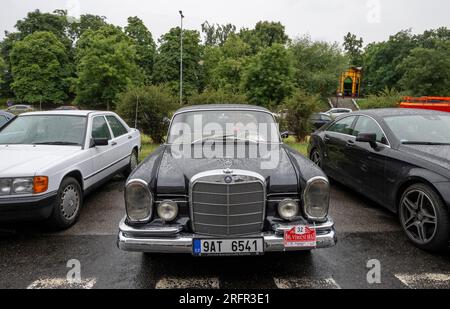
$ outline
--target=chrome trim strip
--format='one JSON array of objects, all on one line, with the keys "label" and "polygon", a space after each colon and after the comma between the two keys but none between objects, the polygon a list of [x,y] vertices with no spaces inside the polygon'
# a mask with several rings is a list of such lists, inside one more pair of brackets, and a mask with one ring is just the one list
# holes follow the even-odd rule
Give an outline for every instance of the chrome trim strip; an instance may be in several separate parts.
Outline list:
[{"label": "chrome trim strip", "polygon": [[[247,203],[229,204],[221,204],[209,203],[195,202],[195,204],[204,205],[222,206],[232,206],[247,205],[251,205],[265,203],[265,201],[260,201],[256,202]],[[257,192],[260,193],[262,193],[262,191]],[[232,195],[231,193],[230,195]]]},{"label": "chrome trim strip", "polygon": [[[241,227],[243,226],[261,224],[261,222],[256,222],[252,223],[241,224],[233,225],[218,225],[212,224],[198,223],[194,223],[197,225],[207,226],[218,227]],[[222,235],[228,237],[230,237],[227,235]]]},{"label": "chrome trim strip", "polygon": [[243,213],[244,214],[227,215],[213,214],[208,214],[204,213],[194,212],[194,214],[206,216],[226,217],[228,216],[231,217],[236,217],[247,216],[254,215],[263,214],[263,212]]},{"label": "chrome trim strip", "polygon": [[126,156],[121,159],[118,160],[111,164],[110,164],[107,166],[94,173],[89,175],[85,178],[84,179],[85,181],[93,177],[110,168],[124,160],[132,156],[131,155],[131,154]]}]

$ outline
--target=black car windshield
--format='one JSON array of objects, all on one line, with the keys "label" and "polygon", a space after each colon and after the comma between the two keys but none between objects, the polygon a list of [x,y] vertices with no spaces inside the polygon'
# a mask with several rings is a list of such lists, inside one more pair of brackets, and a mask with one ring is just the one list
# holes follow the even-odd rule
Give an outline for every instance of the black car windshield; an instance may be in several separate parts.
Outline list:
[{"label": "black car windshield", "polygon": [[17,145],[21,144],[28,145],[77,145],[81,146],[84,140],[86,124],[86,117],[77,116],[55,115],[32,115],[28,116],[22,116],[17,118],[0,131],[0,144],[11,144]]},{"label": "black car windshield", "polygon": [[241,110],[212,110],[210,111],[195,111],[178,114],[173,119],[168,139],[168,144],[184,144],[201,142],[213,140],[217,141],[230,139],[260,143],[277,143],[281,142],[278,127],[272,114],[264,112]]},{"label": "black car windshield", "polygon": [[384,120],[396,137],[404,144],[450,144],[450,115],[406,115],[402,116],[395,116],[385,117]]}]

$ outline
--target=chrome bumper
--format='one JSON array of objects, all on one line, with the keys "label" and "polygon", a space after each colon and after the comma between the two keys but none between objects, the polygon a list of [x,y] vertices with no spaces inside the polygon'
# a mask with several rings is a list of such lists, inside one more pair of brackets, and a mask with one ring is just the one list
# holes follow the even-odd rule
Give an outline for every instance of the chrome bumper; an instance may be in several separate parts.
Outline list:
[{"label": "chrome bumper", "polygon": [[[190,254],[193,252],[192,246],[194,238],[212,238],[205,236],[182,232],[182,226],[175,225],[164,227],[147,227],[133,228],[126,224],[124,218],[120,223],[117,243],[119,248],[125,251],[155,253],[167,253]],[[334,223],[331,218],[327,222],[310,226],[316,228],[317,238],[317,243],[316,247],[306,248],[285,248],[284,243],[284,231],[292,229],[293,225],[284,225],[278,224],[274,227],[274,231],[270,233],[263,233],[259,235],[252,235],[248,237],[263,237],[265,244],[265,252],[303,251],[315,249],[333,247],[337,242],[336,233],[334,227]]]}]

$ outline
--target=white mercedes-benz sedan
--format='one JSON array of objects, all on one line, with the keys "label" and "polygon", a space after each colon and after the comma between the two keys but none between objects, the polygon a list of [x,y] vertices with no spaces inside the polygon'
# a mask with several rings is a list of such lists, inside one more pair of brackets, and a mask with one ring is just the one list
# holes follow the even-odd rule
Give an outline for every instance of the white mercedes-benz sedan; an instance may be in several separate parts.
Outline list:
[{"label": "white mercedes-benz sedan", "polygon": [[141,145],[140,131],[131,128],[116,114],[109,112],[79,111],[54,111],[50,112],[34,112],[20,115],[0,130],[0,222],[13,221],[48,220],[48,224],[57,229],[65,229],[73,225],[78,219],[85,195],[113,176],[121,172],[128,174],[138,165],[138,155]]}]

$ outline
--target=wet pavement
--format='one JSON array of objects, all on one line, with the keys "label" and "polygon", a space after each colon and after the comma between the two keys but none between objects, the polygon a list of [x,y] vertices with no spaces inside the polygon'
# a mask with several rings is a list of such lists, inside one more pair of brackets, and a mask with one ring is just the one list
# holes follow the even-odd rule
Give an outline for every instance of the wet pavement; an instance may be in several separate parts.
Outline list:
[{"label": "wet pavement", "polygon": [[[0,227],[0,288],[201,288],[420,288],[450,288],[450,253],[437,254],[424,252],[411,245],[398,224],[396,216],[339,184],[332,183],[332,200],[330,212],[336,223],[339,241],[337,247],[314,251],[310,253],[270,254],[260,257],[195,258],[189,255],[150,255],[122,252],[116,246],[116,236],[118,223],[124,215],[124,207],[122,187],[124,179],[116,178],[87,197],[79,222],[72,229],[59,233],[53,233],[38,224]],[[68,272],[76,268],[74,264],[80,266],[82,280],[71,284],[66,280]],[[379,271],[380,277],[375,276]]]}]

